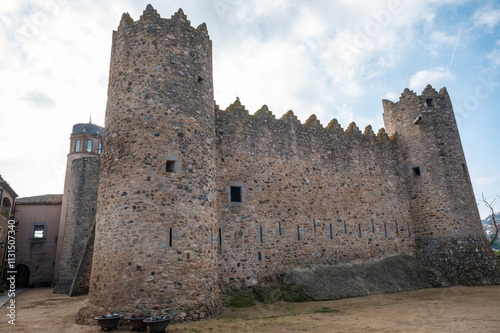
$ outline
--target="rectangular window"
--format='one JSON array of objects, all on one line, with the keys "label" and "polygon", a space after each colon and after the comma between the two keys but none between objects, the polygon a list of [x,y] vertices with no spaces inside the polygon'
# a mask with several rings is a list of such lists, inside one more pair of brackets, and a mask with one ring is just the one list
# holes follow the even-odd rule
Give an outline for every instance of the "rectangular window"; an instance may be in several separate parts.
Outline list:
[{"label": "rectangular window", "polygon": [[32,241],[45,241],[47,237],[47,227],[45,222],[36,222],[31,226],[30,231],[30,235],[29,239]]},{"label": "rectangular window", "polygon": [[80,140],[76,140],[75,143],[75,147],[74,152],[78,152],[80,149]]},{"label": "rectangular window", "polygon": [[241,197],[241,187],[237,186],[231,186],[231,190],[230,195],[231,193],[231,202],[242,202]]},{"label": "rectangular window", "polygon": [[33,239],[41,239],[45,238],[45,234],[44,233],[45,229],[44,225],[35,225],[34,228]]},{"label": "rectangular window", "polygon": [[412,167],[413,176],[417,177],[420,176],[421,176],[421,174],[420,167],[414,167],[413,169]]},{"label": "rectangular window", "polygon": [[102,142],[99,142],[98,147],[98,154],[100,155],[102,152]]},{"label": "rectangular window", "polygon": [[93,141],[91,140],[87,140],[87,152],[92,152]]},{"label": "rectangular window", "polygon": [[426,99],[426,106],[429,107],[434,107],[433,99]]}]

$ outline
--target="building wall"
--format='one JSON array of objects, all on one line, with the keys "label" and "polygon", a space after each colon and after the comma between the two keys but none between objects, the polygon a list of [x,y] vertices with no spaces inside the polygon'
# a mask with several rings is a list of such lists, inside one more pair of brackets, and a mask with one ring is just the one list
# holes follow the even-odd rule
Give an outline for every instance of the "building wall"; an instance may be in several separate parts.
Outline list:
[{"label": "building wall", "polygon": [[[71,189],[71,168],[74,160],[85,157],[96,157],[100,156],[102,147],[102,137],[103,127],[89,123],[74,124],[70,140],[70,145],[69,152],[67,156],[67,160],[61,214],[59,228],[59,233],[60,237],[57,248],[54,281],[57,282],[60,269],[60,262],[65,259],[61,255],[62,251],[62,247],[64,240],[64,233],[67,213],[68,201]],[[88,143],[90,139],[92,142],[90,151],[88,151]],[[77,148],[76,141],[80,140]]]},{"label": "building wall", "polygon": [[169,19],[162,19],[149,4],[138,22],[134,22],[127,14],[123,16],[117,31],[113,35],[110,77],[100,178],[95,242],[89,298],[79,315],[84,316],[106,309],[118,308],[130,312],[162,306],[181,311],[185,318],[203,318],[217,311],[220,305],[217,275],[217,258],[212,239],[216,229],[215,202],[214,106],[212,74],[212,48],[205,25],[193,28],[181,9]]},{"label": "building wall", "polygon": [[[29,286],[37,287],[40,286],[50,286],[53,281],[59,225],[59,221],[61,210],[61,204],[48,205],[44,204],[31,205],[17,203],[15,218],[19,223],[18,230],[16,234],[16,265],[26,265],[30,270],[30,275]],[[46,222],[46,238],[42,240],[37,240],[31,239],[33,226],[37,222]]]},{"label": "building wall", "polygon": [[[474,202],[457,131],[449,98],[435,96],[437,104],[445,110],[422,133],[410,128],[415,113],[424,111],[419,103],[427,99],[428,91],[421,98],[409,91],[404,93],[399,103],[384,101],[385,119],[391,138],[382,129],[376,136],[369,125],[362,134],[353,122],[344,132],[335,119],[324,129],[314,115],[301,125],[291,111],[278,120],[264,107],[251,117],[238,100],[225,111],[214,109],[211,54],[211,43],[205,25],[193,28],[181,10],[169,19],[164,19],[149,5],[136,23],[125,13],[113,38],[103,154],[101,163],[95,243],[89,298],[79,312],[79,321],[84,322],[102,312],[171,312],[180,320],[205,318],[219,309],[219,289],[232,285],[254,285],[264,280],[276,278],[290,268],[314,264],[369,260],[403,252],[420,258],[426,263],[441,270],[454,270],[449,276],[452,283],[481,284],[480,276],[493,283],[498,271],[486,249],[476,250],[481,255],[473,255],[473,247],[485,240],[477,232]],[[417,185],[411,177],[415,163],[425,163],[424,174],[433,167],[438,173]],[[489,260],[476,272],[460,280],[460,270],[475,270],[482,255]],[[461,251],[461,242],[468,237],[474,237],[465,245],[467,249],[444,264],[450,252]],[[401,103],[404,116],[396,111]],[[450,239],[436,236],[459,236]],[[237,198],[231,199],[233,188]]]},{"label": "building wall", "polygon": [[[91,271],[91,261],[85,261],[84,265],[80,266],[81,259],[85,251],[92,228],[97,206],[97,196],[99,179],[100,157],[84,157],[72,161],[71,172],[70,187],[67,201],[68,203],[66,219],[64,231],[64,239],[61,254],[61,259],[58,278],[54,288],[54,293],[67,293],[70,291],[73,281],[79,270],[87,271]],[[79,288],[79,294],[84,293],[88,291],[88,281],[81,283],[87,286],[86,288]],[[93,249],[87,249],[89,252]]]},{"label": "building wall", "polygon": [[[292,267],[299,267],[314,263],[341,263],[359,259],[366,260],[403,252],[412,255],[414,242],[409,207],[409,199],[404,186],[400,186],[404,181],[401,156],[398,145],[382,131],[377,137],[369,126],[363,135],[354,123],[344,132],[334,119],[326,129],[313,116],[303,125],[290,113],[277,120],[265,106],[254,115],[250,115],[238,101],[226,110],[218,112],[217,123],[218,142],[217,199],[219,262],[219,275],[223,284],[236,283],[250,285],[269,277],[275,277]],[[242,186],[244,197],[242,203],[230,203],[230,185]]]},{"label": "building wall", "polygon": [[405,90],[397,102],[383,101],[385,123],[388,133],[397,135],[402,147],[408,194],[411,198],[410,207],[416,238],[416,256],[429,266],[438,267],[452,284],[471,284],[494,283],[499,281],[499,276],[494,255],[485,238],[469,174],[456,123],[451,100],[445,88],[438,92],[428,84],[420,96],[409,90]]}]

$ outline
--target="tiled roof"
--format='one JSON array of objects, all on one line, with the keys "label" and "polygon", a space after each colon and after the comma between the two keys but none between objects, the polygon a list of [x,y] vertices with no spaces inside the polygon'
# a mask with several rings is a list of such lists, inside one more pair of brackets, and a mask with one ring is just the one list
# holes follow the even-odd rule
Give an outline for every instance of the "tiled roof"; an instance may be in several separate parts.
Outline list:
[{"label": "tiled roof", "polygon": [[51,205],[62,204],[62,199],[63,195],[61,194],[45,194],[47,195],[42,195],[29,197],[19,198],[16,199],[16,204],[24,204],[29,205],[46,204]]}]

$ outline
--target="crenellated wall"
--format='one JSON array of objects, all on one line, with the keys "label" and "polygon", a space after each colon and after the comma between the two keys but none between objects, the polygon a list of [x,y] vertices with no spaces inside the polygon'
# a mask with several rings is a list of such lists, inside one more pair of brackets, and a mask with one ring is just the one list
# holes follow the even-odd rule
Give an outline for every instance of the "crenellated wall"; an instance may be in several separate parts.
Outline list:
[{"label": "crenellated wall", "polygon": [[425,264],[441,270],[452,284],[498,283],[498,271],[479,231],[476,208],[450,100],[446,92],[438,93],[429,87],[419,96],[407,89],[398,102],[384,101],[384,118],[390,138],[382,128],[376,136],[369,125],[362,134],[354,122],[344,131],[335,119],[324,128],[313,114],[303,125],[290,111],[277,120],[265,105],[252,116],[238,100],[223,111],[213,103],[212,45],[204,24],[195,29],[180,9],[171,19],[162,19],[150,4],[138,22],[125,13],[113,38],[103,151],[101,162],[95,240],[89,298],[79,313],[79,322],[88,322],[89,318],[107,312],[173,314],[176,320],[201,319],[216,313],[220,307],[220,294],[233,286],[253,286],[261,282],[279,279],[288,269],[317,264],[331,264],[371,260],[402,253],[417,257]]},{"label": "crenellated wall", "polygon": [[[288,268],[304,266],[313,263],[341,263],[359,259],[366,260],[403,252],[409,254],[413,253],[413,228],[409,211],[409,199],[405,188],[401,154],[397,142],[386,135],[383,128],[376,137],[369,125],[363,135],[353,122],[345,132],[334,119],[325,129],[313,115],[302,125],[291,111],[277,120],[265,105],[252,116],[237,101],[224,111],[217,111],[217,206],[219,246],[219,275],[223,284],[238,283],[252,285],[263,279],[284,273]],[[242,203],[231,202],[229,188],[240,185],[245,195]]]}]

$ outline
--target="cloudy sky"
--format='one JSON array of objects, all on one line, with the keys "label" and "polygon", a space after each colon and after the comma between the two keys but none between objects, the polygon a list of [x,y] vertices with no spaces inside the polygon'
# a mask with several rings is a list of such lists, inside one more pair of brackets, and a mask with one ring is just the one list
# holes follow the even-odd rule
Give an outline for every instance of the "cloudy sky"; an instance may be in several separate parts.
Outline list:
[{"label": "cloudy sky", "polygon": [[[112,30],[116,29],[123,12],[128,12],[136,21],[149,2],[166,18],[182,7],[194,27],[206,21],[213,44],[215,97],[218,105],[224,109],[238,97],[252,114],[266,103],[277,117],[292,109],[302,122],[315,113],[324,126],[333,118],[337,118],[345,130],[353,120],[361,129],[370,124],[376,131],[383,126],[381,99],[386,98],[396,101],[406,86],[418,93],[429,83],[437,89],[446,86],[453,102],[465,151],[477,198],[483,193],[492,200],[500,191],[500,4],[493,0],[323,0],[161,0],[1,0],[0,5],[0,172],[21,197],[51,193],[62,193],[64,171],[72,124],[89,121],[90,113],[95,124],[103,125],[104,121]],[[482,216],[486,215],[485,205],[480,205]]]}]

